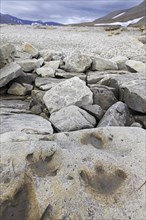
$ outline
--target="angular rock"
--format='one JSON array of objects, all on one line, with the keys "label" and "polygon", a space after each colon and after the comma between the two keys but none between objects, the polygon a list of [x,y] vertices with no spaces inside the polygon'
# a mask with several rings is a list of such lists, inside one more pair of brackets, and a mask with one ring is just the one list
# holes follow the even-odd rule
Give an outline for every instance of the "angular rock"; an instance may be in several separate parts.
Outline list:
[{"label": "angular rock", "polygon": [[145,73],[146,68],[145,63],[138,61],[132,60],[128,60],[127,62],[126,60],[126,65],[130,72],[140,72]]},{"label": "angular rock", "polygon": [[1,214],[2,219],[11,219],[12,215],[15,217],[19,216],[19,219],[33,219],[37,220],[42,219],[62,219],[64,218],[74,220],[83,219],[119,219],[123,220],[130,219],[145,219],[145,130],[140,128],[118,127],[110,127],[65,133],[60,133],[56,135],[38,135],[26,134],[23,132],[10,132],[1,135],[1,142],[3,147],[1,165],[1,207],[2,205]]},{"label": "angular rock", "polygon": [[26,89],[26,94],[32,93],[31,92],[33,88],[34,87],[30,84],[24,83],[22,84]]},{"label": "angular rock", "polygon": [[34,46],[30,44],[25,42],[22,46],[22,50],[27,53],[32,55],[32,57],[38,57],[38,53],[39,53],[37,48],[34,47]]},{"label": "angular rock", "polygon": [[33,134],[51,134],[53,133],[53,129],[49,121],[46,120],[39,116],[31,114],[11,114],[13,115],[9,115],[9,117],[6,115],[1,115],[0,118],[2,125],[3,125],[0,131],[1,134],[13,131],[17,132],[21,132]]},{"label": "angular rock", "polygon": [[127,70],[126,63],[127,60],[128,62],[128,58],[123,56],[115,56],[117,57],[113,57],[111,60],[117,63],[118,69],[119,70]]},{"label": "angular rock", "polygon": [[57,77],[59,77],[67,79],[71,78],[76,76],[85,81],[86,79],[86,74],[82,73],[74,73],[68,72],[62,71],[64,72],[56,72],[55,75]]},{"label": "angular rock", "polygon": [[18,63],[13,62],[13,63],[8,64],[1,69],[0,70],[0,88],[4,86],[12,80],[16,78],[22,74],[22,70],[20,66],[21,65],[16,64]]},{"label": "angular rock", "polygon": [[26,95],[27,90],[26,87],[20,84],[15,82],[15,83],[12,84],[8,90],[7,93],[13,95],[19,95],[17,96],[21,95],[20,96]]},{"label": "angular rock", "polygon": [[37,77],[35,80],[35,86],[42,90],[48,90],[57,85],[57,84],[62,82],[66,80],[63,79],[49,78],[42,77],[44,78],[40,77]]},{"label": "angular rock", "polygon": [[91,87],[91,91],[93,92],[93,103],[98,105],[104,110],[106,110],[112,105],[118,101],[110,87],[100,85],[96,85]]},{"label": "angular rock", "polygon": [[60,60],[56,60],[58,61],[51,61],[46,63],[44,67],[49,67],[53,69],[55,71],[59,68],[60,62]]},{"label": "angular rock", "polygon": [[117,66],[116,62],[106,59],[98,57],[99,58],[95,57],[97,58],[93,58],[92,66],[91,68],[93,71],[98,70],[98,71],[111,70],[118,70],[118,66]]},{"label": "angular rock", "polygon": [[38,104],[33,106],[32,107],[30,110],[32,113],[37,115],[41,114],[42,110],[41,105]]},{"label": "angular rock", "polygon": [[92,104],[93,102],[93,95],[89,88],[85,85],[85,82],[84,82],[77,77],[73,77],[73,78],[63,81],[65,82],[60,83],[46,92],[43,98],[46,106],[48,109],[50,113],[57,111],[64,107],[71,105],[76,105],[80,107],[87,104]]},{"label": "angular rock", "polygon": [[36,59],[27,59],[25,60],[18,60],[17,63],[21,66],[23,71],[26,72],[31,72],[37,68],[41,67],[40,66],[40,64],[38,60]]},{"label": "angular rock", "polygon": [[82,109],[86,110],[89,114],[93,115],[97,120],[100,120],[102,117],[104,113],[104,112],[100,106],[95,104],[93,105],[88,105],[82,106]]},{"label": "angular rock", "polygon": [[15,46],[13,44],[7,43],[9,44],[2,44],[0,47],[0,68],[4,67],[6,64],[13,61],[15,52],[16,52]]},{"label": "angular rock", "polygon": [[96,121],[95,118],[85,111],[76,106],[73,105],[63,108],[56,112],[52,113],[49,120],[51,120],[50,121],[57,131],[62,131],[60,132],[67,131],[74,131],[83,129],[88,128],[92,128],[96,125]]},{"label": "angular rock", "polygon": [[122,90],[121,91],[121,100],[125,102],[128,106],[130,108],[134,110],[142,113],[146,113],[146,80],[134,80],[132,81],[123,83],[121,86]]},{"label": "angular rock", "polygon": [[55,77],[55,70],[53,68],[49,67],[43,67],[36,69],[36,72],[37,74],[42,76],[43,77]]},{"label": "angular rock", "polygon": [[15,82],[19,83],[23,84],[21,83],[32,84],[34,82],[37,77],[37,74],[33,73],[26,73],[22,72],[22,74],[18,77],[15,79]]},{"label": "angular rock", "polygon": [[44,50],[39,51],[40,56],[45,60],[43,61],[51,61],[52,60],[53,52],[50,50],[42,49]]},{"label": "angular rock", "polygon": [[[5,99],[6,96],[5,96],[1,98],[0,103],[1,103],[0,106],[0,114],[3,115],[5,114],[6,115],[17,113],[30,113],[29,108],[29,102],[27,101],[16,99],[14,96],[14,100],[12,96],[8,97],[10,96],[8,96],[7,95],[7,99]],[[9,97],[9,100],[8,98]]]},{"label": "angular rock", "polygon": [[129,125],[130,121],[130,117],[128,109],[126,104],[123,103],[119,101],[119,102],[116,103],[109,108],[106,112],[101,120],[98,125],[98,127],[115,126],[124,126]]},{"label": "angular rock", "polygon": [[146,115],[135,115],[134,117],[135,121],[143,125],[143,129],[144,127],[146,130]]},{"label": "angular rock", "polygon": [[91,58],[86,55],[84,55],[79,52],[76,52],[72,54],[64,59],[64,63],[65,63],[64,69],[69,72],[74,72],[81,73],[86,71],[90,67],[92,62]]}]

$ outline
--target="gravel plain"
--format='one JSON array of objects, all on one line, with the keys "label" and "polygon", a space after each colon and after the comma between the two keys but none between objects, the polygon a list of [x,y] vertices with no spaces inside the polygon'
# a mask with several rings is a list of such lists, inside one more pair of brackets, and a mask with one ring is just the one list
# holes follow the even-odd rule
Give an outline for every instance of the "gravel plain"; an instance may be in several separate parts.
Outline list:
[{"label": "gravel plain", "polygon": [[57,52],[62,52],[66,54],[69,54],[75,50],[79,50],[87,54],[109,58],[119,55],[126,56],[131,59],[133,57],[137,59],[141,59],[141,61],[144,59],[145,49],[144,45],[138,41],[138,38],[141,34],[140,30],[135,28],[129,28],[123,31],[118,35],[108,36],[108,32],[107,32],[101,27],[45,27],[41,27],[14,25],[0,25],[0,33],[1,43],[7,43],[9,42],[18,45],[24,42],[31,43],[39,49],[49,49],[53,50]]}]

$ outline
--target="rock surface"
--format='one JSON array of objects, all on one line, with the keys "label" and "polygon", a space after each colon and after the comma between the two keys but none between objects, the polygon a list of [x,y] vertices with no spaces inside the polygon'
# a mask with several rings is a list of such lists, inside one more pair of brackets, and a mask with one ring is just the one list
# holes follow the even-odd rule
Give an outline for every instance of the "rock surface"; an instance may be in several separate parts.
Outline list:
[{"label": "rock surface", "polygon": [[9,64],[8,64],[1,69],[0,70],[0,88],[4,86],[8,83],[15,78],[16,78],[22,74],[22,70],[20,66],[21,65],[19,65],[14,62]]},{"label": "rock surface", "polygon": [[127,104],[125,104],[121,102],[117,102],[108,109],[101,120],[98,125],[98,127],[113,126],[125,126],[129,124],[127,123],[131,121],[130,120],[128,109],[126,105]]},{"label": "rock surface", "polygon": [[84,55],[79,52],[77,52],[73,53],[73,54],[69,56],[64,59],[65,64],[64,69],[69,72],[75,72],[79,73],[83,72],[88,69],[89,69],[90,65],[91,66],[92,61],[89,56]]},{"label": "rock surface", "polygon": [[116,62],[109,60],[105,59],[98,57],[100,58],[93,59],[92,68],[93,71],[98,70],[98,71],[109,70],[117,70],[118,68],[117,64],[116,63]]},{"label": "rock surface", "polygon": [[86,104],[92,104],[93,102],[92,93],[89,88],[85,85],[85,82],[84,82],[77,77],[73,77],[73,78],[63,81],[65,82],[60,83],[46,92],[43,98],[46,105],[50,113],[57,111],[64,107],[71,105],[76,105],[80,107]]},{"label": "rock surface", "polygon": [[64,218],[73,220],[76,219],[111,219],[135,219],[135,215],[140,219],[145,219],[145,131],[140,128],[127,128],[111,127],[109,128],[103,128],[67,133],[62,133],[55,135],[32,135],[21,132],[11,132],[2,134],[1,139],[3,146],[1,166],[2,171],[1,176],[2,183],[1,192],[2,219],[11,219],[11,214],[16,219],[33,219],[37,220],[44,219],[60,219]]},{"label": "rock surface", "polygon": [[13,61],[15,52],[16,52],[16,50],[13,44],[8,43],[6,44],[2,44],[0,47],[0,68],[4,67],[6,64]]},{"label": "rock surface", "polygon": [[96,121],[95,118],[85,111],[76,106],[71,105],[51,114],[50,120],[53,125],[57,131],[74,131],[83,129],[88,128],[92,128],[96,125]]}]

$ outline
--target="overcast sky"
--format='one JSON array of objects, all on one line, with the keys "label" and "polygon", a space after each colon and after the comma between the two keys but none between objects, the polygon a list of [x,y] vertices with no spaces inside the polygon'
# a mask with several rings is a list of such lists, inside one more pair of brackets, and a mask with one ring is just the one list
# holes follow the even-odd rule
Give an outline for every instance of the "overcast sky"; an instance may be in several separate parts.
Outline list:
[{"label": "overcast sky", "polygon": [[141,0],[0,0],[1,7],[1,13],[8,14],[24,19],[34,20],[53,21],[54,21],[66,24],[69,23],[76,23],[86,21],[91,21],[95,19],[103,16],[112,11],[117,10],[126,9],[134,6],[137,5],[143,1]]}]

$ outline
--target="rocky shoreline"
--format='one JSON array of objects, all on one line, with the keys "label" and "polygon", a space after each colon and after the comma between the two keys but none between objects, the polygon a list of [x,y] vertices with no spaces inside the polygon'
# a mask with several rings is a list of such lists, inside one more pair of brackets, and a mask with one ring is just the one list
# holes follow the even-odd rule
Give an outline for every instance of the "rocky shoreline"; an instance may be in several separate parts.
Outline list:
[{"label": "rocky shoreline", "polygon": [[144,197],[145,183],[145,166],[146,110],[146,83],[145,64],[143,60],[131,59],[125,56],[116,56],[109,59],[99,56],[90,55],[76,50],[69,54],[53,51],[49,49],[40,50],[28,42],[20,45],[4,44],[0,47],[0,84],[1,106],[0,105],[2,154],[1,167],[1,195],[2,219],[22,219],[37,220],[86,219],[134,219],[145,219],[145,201]]}]

